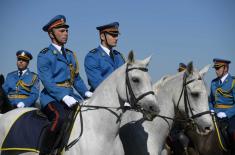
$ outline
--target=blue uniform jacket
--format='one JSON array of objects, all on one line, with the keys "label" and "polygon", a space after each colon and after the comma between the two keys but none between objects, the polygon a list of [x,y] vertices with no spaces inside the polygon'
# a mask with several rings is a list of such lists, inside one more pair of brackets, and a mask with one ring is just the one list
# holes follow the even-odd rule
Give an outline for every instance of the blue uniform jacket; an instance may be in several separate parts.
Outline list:
[{"label": "blue uniform jacket", "polygon": [[[229,74],[225,80],[222,84],[219,83],[220,79],[218,78],[214,79],[211,83],[211,88],[210,101],[209,105],[211,110],[212,109],[215,110],[216,114],[218,112],[225,112],[228,117],[229,118],[230,118],[235,115],[235,86],[234,88],[235,83],[235,79]],[[219,105],[221,107],[215,107]],[[225,107],[222,107],[223,106]]]},{"label": "blue uniform jacket", "polygon": [[107,53],[99,46],[91,51],[86,55],[84,63],[85,69],[86,74],[88,79],[88,84],[90,85],[91,89],[91,91],[94,91],[100,83],[112,73],[112,72],[125,63],[125,61],[123,57],[119,52],[115,50],[113,51],[114,55],[114,62]]},{"label": "blue uniform jacket", "polygon": [[[63,98],[65,95],[69,95],[74,97],[78,100],[80,100],[80,97],[73,92],[73,88],[71,87],[58,86],[59,83],[65,83],[65,81],[68,81],[72,83],[71,84],[82,97],[85,97],[85,92],[88,91],[88,90],[84,82],[80,76],[78,72],[78,64],[77,59],[74,52],[70,51],[71,50],[66,49],[66,58],[61,54],[57,50],[53,45],[51,45],[47,48],[46,48],[39,53],[38,56],[37,62],[38,72],[39,77],[43,84],[44,88],[41,93],[40,97],[40,101],[43,107],[44,107],[49,103],[53,101],[55,101],[59,103]],[[70,70],[71,65],[73,69],[72,74],[71,73],[71,68]],[[73,79],[73,82],[70,81]]]},{"label": "blue uniform jacket", "polygon": [[11,104],[15,106],[20,102],[22,102],[24,103],[26,107],[34,106],[34,104],[38,98],[39,94],[39,80],[37,74],[36,74],[28,70],[20,77],[18,75],[18,71],[16,71],[12,72],[7,75],[5,83],[3,85],[3,89],[7,96],[8,96],[10,103]]}]

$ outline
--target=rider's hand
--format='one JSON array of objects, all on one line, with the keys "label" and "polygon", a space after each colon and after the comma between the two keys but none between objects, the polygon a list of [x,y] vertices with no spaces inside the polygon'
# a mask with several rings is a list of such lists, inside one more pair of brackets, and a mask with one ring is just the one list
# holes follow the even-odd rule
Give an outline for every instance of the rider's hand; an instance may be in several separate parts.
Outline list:
[{"label": "rider's hand", "polygon": [[63,101],[68,107],[72,107],[74,105],[78,102],[75,98],[74,100],[74,97],[67,95],[65,96],[64,96],[62,100],[63,100]]},{"label": "rider's hand", "polygon": [[217,117],[219,118],[223,118],[227,117],[226,113],[222,112],[218,112],[220,113],[217,113]]},{"label": "rider's hand", "polygon": [[92,92],[88,91],[86,91],[85,94],[86,97],[90,98],[93,94]]},{"label": "rider's hand", "polygon": [[17,108],[24,108],[25,106],[26,105],[22,102],[20,102],[17,104]]}]

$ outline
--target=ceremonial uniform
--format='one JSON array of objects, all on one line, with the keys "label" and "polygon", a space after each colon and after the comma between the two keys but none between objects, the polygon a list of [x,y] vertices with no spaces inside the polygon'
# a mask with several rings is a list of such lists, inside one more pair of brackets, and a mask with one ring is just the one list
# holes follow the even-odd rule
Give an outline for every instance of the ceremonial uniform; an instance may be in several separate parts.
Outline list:
[{"label": "ceremonial uniform", "polygon": [[85,69],[88,80],[88,82],[91,88],[91,90],[95,90],[100,83],[109,76],[112,72],[125,63],[125,61],[122,55],[118,51],[114,50],[113,51],[113,56],[114,54],[113,60],[100,46],[88,53],[85,58]]},{"label": "ceremonial uniform", "polygon": [[23,102],[27,108],[28,107],[34,106],[34,104],[36,101],[39,95],[39,80],[36,74],[27,69],[26,73],[19,77],[18,71],[16,71],[12,72],[7,75],[6,80],[3,86],[4,91],[7,95],[10,102],[13,106],[16,106],[19,102]]},{"label": "ceremonial uniform", "polygon": [[[34,106],[35,103],[38,98],[39,94],[39,80],[37,74],[32,72],[28,69],[23,70],[25,71],[18,71],[20,70],[14,71],[12,72],[7,75],[5,83],[3,85],[3,89],[6,94],[7,95],[10,102],[14,107],[17,107],[17,105],[19,102],[23,102],[24,106],[22,107],[29,107]],[[18,59],[23,59],[26,61],[28,61],[32,59],[32,55],[28,52],[24,50],[21,50],[16,53]],[[25,72],[24,73],[24,74],[21,73]]]},{"label": "ceremonial uniform", "polygon": [[[116,50],[110,49],[109,49],[101,44],[100,46],[92,50],[86,55],[84,63],[85,69],[86,74],[88,79],[88,83],[91,87],[91,91],[94,91],[102,81],[108,77],[112,72],[125,63],[125,59],[121,53]],[[100,34],[105,33],[106,33],[113,36],[113,37],[117,37],[119,33],[118,26],[119,28],[119,24],[118,22],[114,22],[109,24],[97,27],[96,29],[99,30]],[[107,38],[105,38],[106,44],[108,44]]]},{"label": "ceremonial uniform", "polygon": [[230,118],[235,115],[235,86],[234,88],[235,82],[235,77],[232,77],[229,73],[228,75],[223,83],[220,82],[220,78],[217,78],[212,81],[211,86],[211,90],[210,99],[211,97],[210,104],[210,108],[214,109],[216,113],[217,112],[225,112],[228,118]]},{"label": "ceremonial uniform", "polygon": [[[38,55],[37,65],[39,77],[43,84],[44,88],[41,92],[40,99],[42,106],[42,110],[46,115],[51,122],[50,126],[46,129],[41,142],[40,149],[40,155],[50,154],[58,143],[55,144],[55,142],[59,142],[63,140],[64,136],[67,134],[65,130],[72,120],[73,116],[72,115],[73,106],[77,104],[80,99],[81,99],[79,95],[83,97],[91,97],[92,93],[88,91],[88,90],[82,79],[79,74],[79,67],[77,59],[75,53],[63,47],[65,43],[66,44],[68,36],[68,31],[69,25],[66,24],[66,17],[62,15],[58,15],[53,18],[43,27],[43,31],[48,32],[50,38],[52,42],[50,46],[42,50]],[[73,88],[80,94],[78,95],[74,93]]]},{"label": "ceremonial uniform", "polygon": [[211,110],[214,110],[217,115],[219,122],[223,122],[223,124],[222,128],[226,128],[229,135],[229,137],[231,141],[231,148],[234,155],[235,151],[234,149],[235,143],[235,78],[228,73],[228,70],[230,62],[229,60],[219,59],[214,59],[214,67],[216,70],[217,78],[213,79],[211,83],[211,89],[209,106]]},{"label": "ceremonial uniform", "polygon": [[70,95],[79,100],[80,98],[79,96],[74,94],[72,86],[77,90],[82,97],[85,97],[85,92],[89,90],[87,88],[86,86],[81,78],[79,74],[79,68],[77,59],[74,52],[71,51],[67,49],[65,49],[66,58],[52,45],[51,45],[47,48],[46,48],[39,53],[37,62],[38,70],[39,77],[42,82],[44,86],[44,88],[41,93],[40,100],[41,103],[44,108],[48,103],[54,101],[59,103],[62,100],[65,95]]}]

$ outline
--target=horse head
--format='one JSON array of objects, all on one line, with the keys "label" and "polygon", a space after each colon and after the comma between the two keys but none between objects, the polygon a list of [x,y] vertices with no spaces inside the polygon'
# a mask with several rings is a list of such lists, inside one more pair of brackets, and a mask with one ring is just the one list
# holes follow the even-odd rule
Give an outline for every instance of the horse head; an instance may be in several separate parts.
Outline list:
[{"label": "horse head", "polygon": [[[154,94],[151,79],[148,73],[148,68],[147,68],[150,61],[151,57],[149,57],[143,60],[135,60],[133,51],[131,51],[128,56],[128,58],[125,68],[126,66],[126,75],[125,80],[126,84],[124,89],[119,86],[119,91],[121,95],[120,95],[124,102],[128,102],[131,106],[133,108],[142,112],[147,120],[152,120],[159,112],[159,108],[157,104],[156,98]],[[122,91],[126,89],[125,93]]]},{"label": "horse head", "polygon": [[191,62],[187,65],[187,69],[183,75],[183,79],[182,96],[181,102],[183,101],[184,103],[182,107],[186,115],[186,117],[191,118],[196,125],[198,133],[202,134],[206,134],[210,132],[213,126],[213,125],[209,109],[208,100],[208,96],[207,89],[205,83],[203,79],[204,76],[207,72],[210,66],[210,65],[205,66],[204,68],[199,71],[198,72],[195,68],[194,70],[193,63]]}]

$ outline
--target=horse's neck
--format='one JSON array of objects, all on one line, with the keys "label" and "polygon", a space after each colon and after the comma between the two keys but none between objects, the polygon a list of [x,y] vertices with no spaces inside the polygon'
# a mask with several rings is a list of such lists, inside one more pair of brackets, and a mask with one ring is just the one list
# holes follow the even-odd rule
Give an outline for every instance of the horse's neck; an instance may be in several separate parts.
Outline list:
[{"label": "horse's neck", "polygon": [[[177,101],[178,97],[179,99],[181,89],[182,85],[181,87],[182,82],[180,80],[181,74],[177,74],[171,77],[170,77],[159,87],[156,95],[158,100],[156,101],[158,102],[160,107],[160,111],[159,115],[169,117],[173,119],[175,118],[175,113]],[[159,117],[153,121],[160,122],[161,122],[166,125],[168,121],[168,123],[167,128],[171,128],[172,126],[173,121],[169,119],[165,119],[167,120],[167,122],[163,119]],[[164,131],[167,132],[168,130]]]},{"label": "horse's neck", "polygon": [[157,93],[158,103],[159,101],[161,112],[160,110],[160,114],[164,115],[165,116],[171,117],[175,117],[175,108],[180,97],[180,94],[182,90],[182,81],[181,74],[177,74],[167,79],[164,83],[159,89]]},{"label": "horse's neck", "polygon": [[[105,106],[114,107],[118,107],[124,103],[123,99],[119,99],[124,95],[121,93],[125,93],[125,91],[118,92],[120,91],[117,90],[125,90],[125,64],[117,69],[100,84],[95,91],[91,99],[89,104],[92,105]],[[124,75],[122,76],[119,75]]]},{"label": "horse's neck", "polygon": [[[117,88],[124,79],[121,79],[126,76],[122,76],[124,77],[117,76],[117,74],[119,75],[122,70],[117,70],[115,74],[112,74],[104,81],[101,84],[96,90],[91,98],[87,101],[86,105],[94,106],[98,106],[98,108],[93,108],[91,107],[87,109],[86,108],[82,108],[82,112],[84,125],[84,136],[90,136],[86,134],[88,133],[92,135],[97,135],[98,132],[100,137],[98,138],[105,139],[113,139],[109,137],[112,137],[112,135],[114,139],[118,132],[118,130],[120,126],[120,120],[122,112],[123,111],[119,108],[122,103],[122,101],[119,99],[119,95],[117,91]],[[73,125],[78,126],[80,126],[80,121],[81,121],[79,117],[77,117],[76,124]]]}]

